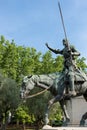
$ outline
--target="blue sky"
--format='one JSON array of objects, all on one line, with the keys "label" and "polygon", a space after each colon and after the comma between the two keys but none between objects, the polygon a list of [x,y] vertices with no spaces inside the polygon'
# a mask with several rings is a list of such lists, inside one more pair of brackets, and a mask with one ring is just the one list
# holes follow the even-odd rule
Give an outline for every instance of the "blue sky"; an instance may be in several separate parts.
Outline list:
[{"label": "blue sky", "polygon": [[[64,35],[63,29],[60,16],[58,5],[58,0],[0,0],[0,35],[4,35],[6,39],[10,41],[13,39],[17,45],[22,45],[35,48],[36,50],[42,52],[43,54],[48,50],[45,45],[46,42],[48,42],[51,47],[56,49],[58,48],[62,49],[63,48],[62,44],[62,40],[65,36]],[[61,7],[65,25],[67,35],[69,42],[75,46],[81,53],[81,57],[85,57],[87,60],[87,0],[59,0]],[[56,56],[54,53],[53,56],[55,55]]]}]

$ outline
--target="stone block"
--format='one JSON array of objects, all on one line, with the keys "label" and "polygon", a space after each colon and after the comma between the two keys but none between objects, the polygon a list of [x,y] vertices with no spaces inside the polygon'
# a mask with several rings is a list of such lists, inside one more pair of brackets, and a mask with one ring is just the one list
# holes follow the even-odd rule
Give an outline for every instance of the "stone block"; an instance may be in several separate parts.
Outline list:
[{"label": "stone block", "polygon": [[[81,119],[83,114],[86,112],[87,112],[87,103],[83,97],[84,96],[79,96],[81,97],[77,97],[70,99],[72,100],[67,101],[66,104],[69,116],[70,116],[70,121],[69,125],[74,126],[79,126],[80,122]],[[87,122],[86,120],[86,124],[87,126]]]},{"label": "stone block", "polygon": [[51,127],[47,125],[45,126],[44,126],[42,130],[87,130],[87,127]]}]

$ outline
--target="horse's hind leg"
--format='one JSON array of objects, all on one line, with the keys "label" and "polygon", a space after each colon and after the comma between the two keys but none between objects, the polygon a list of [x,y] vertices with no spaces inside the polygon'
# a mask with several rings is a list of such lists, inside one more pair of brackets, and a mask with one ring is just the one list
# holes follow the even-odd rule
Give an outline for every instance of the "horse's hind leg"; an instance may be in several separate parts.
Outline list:
[{"label": "horse's hind leg", "polygon": [[87,118],[87,111],[82,117],[80,121],[80,126],[85,126],[85,121]]},{"label": "horse's hind leg", "polygon": [[50,100],[47,105],[45,113],[45,124],[46,126],[49,122],[49,116],[48,118],[49,114],[49,111],[51,107],[54,103],[54,98]]}]

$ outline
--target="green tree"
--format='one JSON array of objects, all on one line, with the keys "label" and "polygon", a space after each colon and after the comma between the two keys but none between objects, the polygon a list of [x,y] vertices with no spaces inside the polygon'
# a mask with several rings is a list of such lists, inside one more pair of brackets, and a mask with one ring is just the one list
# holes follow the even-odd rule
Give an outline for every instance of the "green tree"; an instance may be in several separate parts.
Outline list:
[{"label": "green tree", "polygon": [[33,122],[31,118],[31,116],[29,116],[28,112],[28,108],[27,107],[23,107],[22,105],[22,107],[20,106],[16,109],[15,116],[15,117],[18,122],[22,122],[23,126],[23,129],[25,130],[25,124],[28,123],[32,123]]},{"label": "green tree", "polygon": [[7,40],[4,40],[6,39],[2,36],[1,35],[0,44],[0,68],[2,71],[4,75],[4,76],[9,77],[17,81],[18,85],[20,85],[21,81],[21,75],[25,75],[32,74],[36,72],[39,73],[40,70],[38,69],[40,68],[41,68],[40,58],[41,54],[41,53],[36,51],[36,49],[22,46],[17,46],[14,41],[13,39],[11,42]]},{"label": "green tree", "polygon": [[0,48],[1,55],[0,62],[1,60],[0,65],[0,69],[2,69],[4,75],[8,77],[11,77],[12,79],[16,79],[17,69],[18,60],[17,49],[15,43],[14,44],[12,40],[11,44],[7,39],[7,42],[4,38],[3,42],[1,40],[0,43],[1,43],[3,44],[0,44],[1,47]]},{"label": "green tree", "polygon": [[77,66],[83,70],[81,71],[87,72],[87,64],[85,63],[86,59],[83,57],[78,59],[77,60]]},{"label": "green tree", "polygon": [[61,72],[63,70],[64,64],[63,63],[64,61],[62,56],[58,56],[55,58],[54,67],[55,68],[54,72]]},{"label": "green tree", "polygon": [[42,62],[41,73],[44,74],[52,73],[54,70],[53,64],[54,62],[54,58],[52,58],[52,53],[49,51],[45,53],[42,57]]},{"label": "green tree", "polygon": [[17,108],[20,102],[19,92],[19,88],[17,86],[16,82],[14,80],[7,78],[1,77],[0,80],[1,78],[4,80],[1,81],[0,88],[0,114],[3,114],[3,118],[2,121],[4,122],[2,122],[4,127],[1,128],[6,129],[6,126],[5,128],[7,121],[8,111],[10,110],[12,112]]},{"label": "green tree", "polygon": [[18,48],[19,59],[19,63],[18,66],[19,64],[18,68],[20,72],[20,74],[27,75],[28,74],[32,74],[36,72],[34,71],[38,71],[39,61],[39,60],[41,53],[40,52],[36,53],[38,52],[33,48],[28,48],[30,47],[26,48],[21,46],[19,47]]}]

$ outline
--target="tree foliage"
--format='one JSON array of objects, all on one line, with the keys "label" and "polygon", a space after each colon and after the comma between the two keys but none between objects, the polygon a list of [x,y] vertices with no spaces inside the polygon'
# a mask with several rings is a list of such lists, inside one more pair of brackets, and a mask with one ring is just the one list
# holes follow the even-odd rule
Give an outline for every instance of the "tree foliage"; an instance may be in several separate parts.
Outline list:
[{"label": "tree foliage", "polygon": [[77,66],[83,70],[81,71],[87,72],[87,64],[85,63],[86,59],[83,57],[78,59],[77,60]]},{"label": "tree foliage", "polygon": [[17,108],[18,105],[20,100],[18,99],[20,99],[19,96],[19,87],[18,89],[17,85],[14,80],[7,78],[5,79],[3,79],[3,80],[0,87],[0,111],[4,112],[5,111],[10,110],[8,109],[13,109]]},{"label": "tree foliage", "polygon": [[28,108],[27,107],[23,107],[22,105],[22,107],[20,106],[16,109],[15,116],[16,120],[20,120],[18,121],[24,123],[22,124],[29,123],[30,123],[34,121],[34,118],[31,119],[31,115],[30,117],[28,113]]},{"label": "tree foliage", "polygon": [[[17,108],[20,102],[19,93],[19,88],[17,86],[16,82],[13,80],[9,78],[4,78],[1,74],[0,76],[0,115],[2,118],[2,123],[3,125],[1,126],[5,126],[6,122],[7,122],[8,114],[9,111],[12,112]],[[4,130],[4,127],[3,128]]]}]

